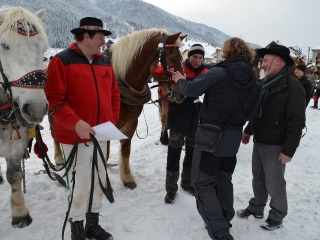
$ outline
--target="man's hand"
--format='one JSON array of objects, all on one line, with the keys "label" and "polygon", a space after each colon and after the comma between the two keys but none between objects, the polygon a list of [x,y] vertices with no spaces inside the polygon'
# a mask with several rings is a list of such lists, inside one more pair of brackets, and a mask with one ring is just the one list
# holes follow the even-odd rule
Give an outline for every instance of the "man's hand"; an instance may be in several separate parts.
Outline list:
[{"label": "man's hand", "polygon": [[250,138],[251,136],[245,133],[243,133],[242,136],[242,143],[244,144],[248,144],[250,140]]},{"label": "man's hand", "polygon": [[76,123],[75,128],[75,130],[78,135],[81,139],[90,139],[90,134],[95,135],[95,133],[91,126],[86,122],[82,120],[80,120]]},{"label": "man's hand", "polygon": [[292,158],[285,155],[286,154],[280,153],[279,159],[277,160],[281,161],[282,165],[283,164],[290,162]]},{"label": "man's hand", "polygon": [[172,74],[172,79],[175,83],[179,82],[177,81],[181,79],[186,79],[185,75],[184,75],[178,71],[174,72]]}]

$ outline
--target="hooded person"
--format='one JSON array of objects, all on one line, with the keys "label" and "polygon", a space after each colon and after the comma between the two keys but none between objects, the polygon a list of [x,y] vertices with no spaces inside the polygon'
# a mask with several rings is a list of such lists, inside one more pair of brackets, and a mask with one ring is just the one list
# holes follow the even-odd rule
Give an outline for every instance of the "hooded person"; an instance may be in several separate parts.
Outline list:
[{"label": "hooded person", "polygon": [[231,222],[235,214],[233,206],[234,197],[233,192],[232,176],[236,166],[237,159],[236,155],[238,151],[241,140],[243,126],[255,113],[254,109],[259,97],[259,85],[256,80],[255,74],[252,68],[251,62],[254,56],[254,52],[250,49],[245,41],[239,38],[230,38],[223,45],[223,57],[225,61],[219,63],[209,69],[206,73],[199,75],[190,81],[182,74],[178,72],[173,73],[172,79],[177,83],[180,90],[183,94],[189,97],[201,96],[204,93],[204,98],[198,118],[195,142],[195,148],[192,161],[192,182],[195,192],[196,202],[198,211],[205,223],[208,234],[211,239],[219,239],[232,240],[234,239],[229,230],[231,226]]},{"label": "hooded person", "polygon": [[[101,53],[101,48],[105,43],[105,37],[112,33],[103,28],[103,22],[99,19],[92,17],[81,18],[79,27],[72,29],[75,41],[70,46],[53,57],[48,67],[46,89],[46,94],[49,104],[49,109],[52,113],[55,139],[61,144],[65,159],[69,156],[76,142],[79,141],[76,157],[68,173],[68,183],[70,187],[73,185],[68,219],[71,225],[71,240],[77,240],[88,239],[112,240],[113,236],[99,225],[99,213],[102,207],[102,198],[105,192],[110,192],[110,186],[106,185],[106,181],[102,181],[103,191],[99,184],[99,179],[107,179],[107,173],[103,163],[104,159],[98,154],[96,161],[93,155],[94,145],[90,135],[96,135],[92,127],[109,121],[116,125],[120,111],[120,94],[110,59]],[[102,149],[106,149],[108,144],[105,140],[98,143]],[[112,202],[110,195],[106,194],[108,200]],[[84,228],[84,219],[86,219],[86,228]],[[92,169],[95,169],[93,174]]]}]

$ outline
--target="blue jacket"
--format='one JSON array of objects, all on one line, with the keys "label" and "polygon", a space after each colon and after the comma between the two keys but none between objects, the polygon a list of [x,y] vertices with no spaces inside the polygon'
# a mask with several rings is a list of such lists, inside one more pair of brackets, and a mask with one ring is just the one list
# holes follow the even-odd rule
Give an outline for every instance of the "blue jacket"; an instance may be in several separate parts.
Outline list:
[{"label": "blue jacket", "polygon": [[[238,151],[242,135],[242,130],[244,123],[254,117],[256,112],[258,99],[260,94],[260,87],[257,81],[249,61],[241,57],[230,59],[218,64],[209,70],[208,72],[198,76],[192,81],[179,80],[178,83],[179,88],[184,95],[191,97],[199,96],[205,94],[200,117],[200,122],[217,125],[224,130],[218,149],[213,155],[221,157],[228,157],[235,156]],[[225,125],[235,111],[237,111],[227,126]],[[240,101],[244,101],[243,106],[238,110]]]}]

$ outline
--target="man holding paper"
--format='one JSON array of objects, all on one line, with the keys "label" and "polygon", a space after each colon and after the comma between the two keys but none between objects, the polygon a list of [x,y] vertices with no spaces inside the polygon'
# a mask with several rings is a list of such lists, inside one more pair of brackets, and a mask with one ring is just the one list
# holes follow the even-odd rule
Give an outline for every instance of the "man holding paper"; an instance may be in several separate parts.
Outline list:
[{"label": "man holding paper", "polygon": [[[70,31],[74,34],[75,42],[71,43],[70,47],[59,53],[51,60],[48,70],[48,75],[46,89],[46,93],[49,104],[49,109],[53,112],[54,124],[54,132],[56,140],[61,143],[65,159],[69,156],[72,149],[77,139],[80,138],[80,141],[73,165],[68,174],[68,182],[70,185],[75,184],[73,191],[73,199],[69,213],[69,220],[71,224],[71,239],[81,239],[90,238],[108,240],[113,239],[111,234],[104,230],[99,224],[99,213],[101,209],[101,202],[103,194],[98,182],[98,173],[101,180],[106,179],[106,171],[99,156],[97,160],[98,164],[98,172],[92,172],[93,144],[89,134],[96,135],[92,127],[109,121],[115,125],[119,117],[120,109],[120,95],[113,69],[109,58],[101,53],[101,48],[105,43],[105,37],[112,33],[103,29],[103,24],[101,20],[93,17],[87,17],[80,20],[80,26]],[[93,195],[90,197],[91,182],[92,173],[94,177],[93,182]],[[102,149],[106,149],[107,141],[99,141],[100,145]],[[84,229],[83,222],[87,215],[86,224],[88,224],[88,229],[86,233]],[[90,198],[92,196],[92,204],[88,204]]]}]

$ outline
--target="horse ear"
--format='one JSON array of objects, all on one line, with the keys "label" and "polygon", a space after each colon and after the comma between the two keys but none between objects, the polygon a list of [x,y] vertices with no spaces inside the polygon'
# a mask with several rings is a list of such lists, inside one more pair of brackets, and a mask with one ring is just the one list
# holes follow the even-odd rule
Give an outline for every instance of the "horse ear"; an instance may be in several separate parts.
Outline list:
[{"label": "horse ear", "polygon": [[186,35],[182,36],[180,36],[180,40],[182,41],[188,36]]},{"label": "horse ear", "polygon": [[169,43],[175,43],[176,41],[179,37],[181,33],[181,32],[167,36],[166,41],[164,42]]},{"label": "horse ear", "polygon": [[35,15],[36,15],[43,23],[47,15],[47,13],[46,9],[42,9],[38,11]]}]

